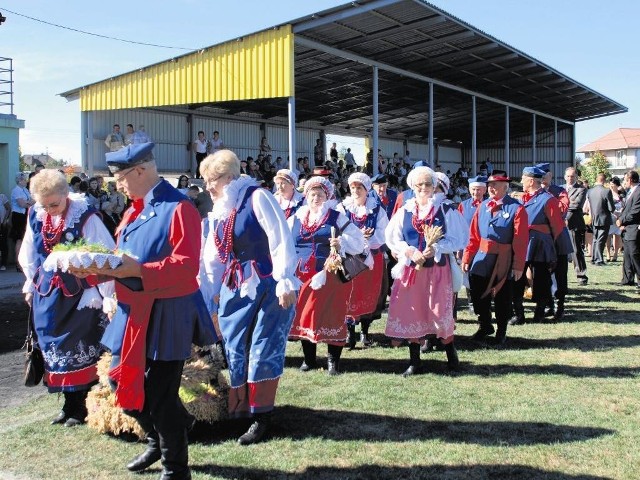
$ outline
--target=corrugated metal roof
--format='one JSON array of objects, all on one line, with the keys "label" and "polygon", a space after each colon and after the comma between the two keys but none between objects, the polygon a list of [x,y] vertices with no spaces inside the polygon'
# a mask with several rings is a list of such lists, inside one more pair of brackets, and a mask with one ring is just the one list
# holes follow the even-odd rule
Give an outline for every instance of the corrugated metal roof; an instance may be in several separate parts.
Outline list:
[{"label": "corrugated metal roof", "polygon": [[[368,133],[372,119],[372,65],[379,65],[379,134],[424,138],[427,130],[428,80],[434,83],[434,135],[438,137],[470,142],[470,95],[476,95],[479,104],[477,123],[478,142],[503,138],[505,105],[511,106],[510,131],[513,136],[530,133],[532,113],[568,123],[624,112],[627,108],[423,0],[358,0],[298,19],[278,27],[246,37],[242,42],[255,42],[260,53],[254,54],[255,48],[230,42],[205,50],[211,53],[207,65],[197,62],[198,52],[96,84],[67,92],[61,95],[71,98],[79,91],[83,99],[82,109],[115,108],[131,103],[135,106],[175,105],[181,103],[194,110],[212,104],[231,113],[255,113],[267,118],[287,116],[287,103],[281,99],[294,91],[292,57],[295,61],[296,122],[317,121],[323,126]],[[273,49],[270,34],[280,41],[281,48]],[[257,75],[268,68],[269,75]],[[220,62],[225,68],[213,69]]]},{"label": "corrugated metal roof", "polygon": [[87,111],[211,103],[225,101],[288,97],[293,93],[293,37],[290,24],[268,30],[192,53],[61,94],[63,96],[71,96],[79,90],[82,111]]},{"label": "corrugated metal roof", "polygon": [[[364,57],[376,62],[432,79],[441,84],[456,87],[566,121],[573,122],[626,111],[626,107],[588,88],[529,56],[430,4],[420,0],[360,0],[352,4],[334,8],[291,22],[297,37],[350,54]],[[323,108],[304,111],[306,95],[324,96],[325,88],[337,97],[346,97],[348,86],[336,89],[335,84],[360,82],[365,89],[371,82],[371,66],[353,61],[345,63],[337,54],[332,57],[335,68],[320,69],[332,61],[307,44],[296,46],[296,58],[305,57],[305,70],[314,73],[313,77],[305,75],[300,81],[296,71],[297,101],[304,109],[297,115],[306,119],[308,114],[325,124],[337,124],[342,128],[356,127],[360,120],[361,111],[348,112],[339,119],[329,111],[324,115]],[[381,73],[380,110],[392,117],[405,107],[404,99],[412,95],[419,99],[425,96],[426,83]],[[434,104],[434,123],[441,137],[467,137],[456,119],[449,120],[440,105],[452,105],[453,93],[441,90]],[[477,123],[484,124],[503,114],[504,106],[496,104],[491,112]],[[513,135],[527,126],[515,124],[511,126]],[[496,125],[496,130],[485,134],[503,134],[503,125]],[[420,100],[413,109],[417,112],[425,108],[425,103]],[[411,135],[415,132],[408,124],[406,134]],[[379,130],[384,131],[386,127],[384,119]],[[385,82],[383,76],[391,77],[393,81]],[[318,61],[315,70],[312,62],[316,57]],[[339,104],[330,106],[335,113]],[[422,134],[425,127],[418,126]]]}]

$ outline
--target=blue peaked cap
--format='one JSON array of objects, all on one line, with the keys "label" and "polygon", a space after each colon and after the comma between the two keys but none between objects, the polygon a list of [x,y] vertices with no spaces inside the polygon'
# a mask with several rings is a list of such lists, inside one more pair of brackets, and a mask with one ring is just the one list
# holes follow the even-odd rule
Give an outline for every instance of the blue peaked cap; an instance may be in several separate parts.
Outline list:
[{"label": "blue peaked cap", "polygon": [[418,161],[417,161],[413,164],[412,169],[414,169],[418,167],[429,167],[429,165],[426,161],[420,160]]},{"label": "blue peaked cap", "polygon": [[384,174],[376,174],[375,176],[371,177],[371,180],[372,184],[377,184],[388,183],[388,179],[386,175]]},{"label": "blue peaked cap", "polygon": [[487,176],[479,175],[478,176],[472,177],[468,179],[468,182],[470,186],[474,183],[479,184],[485,184],[485,187],[488,180]]},{"label": "blue peaked cap", "polygon": [[106,162],[109,169],[112,174],[125,169],[150,161],[154,159],[152,152],[155,143],[149,142],[150,143],[131,144],[116,151],[107,153],[106,156]]},{"label": "blue peaked cap", "polygon": [[544,177],[546,173],[545,171],[540,168],[536,166],[532,166],[534,167],[526,167],[523,169],[522,176],[526,176],[540,179]]},{"label": "blue peaked cap", "polygon": [[534,166],[542,170],[546,173],[548,173],[550,170],[550,163],[540,163]]}]

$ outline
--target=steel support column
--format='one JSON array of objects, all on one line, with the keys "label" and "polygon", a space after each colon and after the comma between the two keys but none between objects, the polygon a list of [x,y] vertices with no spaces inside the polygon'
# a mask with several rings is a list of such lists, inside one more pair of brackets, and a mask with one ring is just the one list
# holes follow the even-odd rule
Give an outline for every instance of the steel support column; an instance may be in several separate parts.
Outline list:
[{"label": "steel support column", "polygon": [[477,176],[477,134],[476,111],[476,97],[472,95],[472,141],[471,148],[472,168],[472,172],[473,176]]},{"label": "steel support column", "polygon": [[434,94],[434,86],[433,82],[429,82],[429,95],[428,118],[428,164],[435,168],[434,143],[433,120],[433,114],[434,110],[433,106]]},{"label": "steel support column", "polygon": [[508,176],[510,176],[510,107],[506,105],[505,110],[505,150],[504,154],[505,162],[505,170]]},{"label": "steel support column", "polygon": [[558,121],[554,120],[554,167],[553,182],[557,184],[558,166],[558,129],[557,122]]},{"label": "steel support column", "polygon": [[377,173],[379,141],[378,140],[379,113],[378,96],[379,95],[378,88],[378,66],[373,66],[373,103],[372,126],[372,145],[373,153],[372,151],[373,175]]},{"label": "steel support column", "polygon": [[536,122],[537,118],[535,112],[532,116],[532,124],[533,122],[532,129],[532,161],[533,165],[537,164],[537,158],[536,145],[537,141],[536,134],[537,127]]},{"label": "steel support column", "polygon": [[296,163],[297,158],[296,151],[296,140],[295,117],[295,96],[289,96],[288,99],[288,136],[289,162],[289,167],[293,172],[296,168]]}]

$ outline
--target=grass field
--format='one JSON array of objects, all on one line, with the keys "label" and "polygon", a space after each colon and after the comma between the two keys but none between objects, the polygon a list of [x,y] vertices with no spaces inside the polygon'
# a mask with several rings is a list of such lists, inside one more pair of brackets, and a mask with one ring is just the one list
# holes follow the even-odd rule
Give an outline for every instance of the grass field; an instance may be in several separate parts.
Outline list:
[{"label": "grass field", "polygon": [[[469,341],[476,328],[462,298],[456,340],[462,365],[458,374],[447,373],[445,352],[433,352],[422,356],[426,373],[406,379],[399,375],[407,366],[408,348],[392,349],[382,336],[383,322],[376,322],[373,329],[378,346],[343,353],[343,375],[329,378],[325,371],[297,372],[302,357],[299,344],[288,344],[287,365],[278,394],[277,405],[269,442],[241,448],[235,441],[248,425],[227,422],[208,429],[197,428],[190,445],[190,461],[195,479],[231,478],[352,479],[635,479],[640,478],[640,310],[639,295],[633,287],[619,287],[620,266],[620,262],[589,270],[590,286],[577,288],[572,271],[566,321],[562,323],[529,324],[509,328],[506,347],[499,349]],[[123,465],[143,449],[143,445],[101,435],[85,427],[70,429],[48,425],[62,403],[52,394],[18,407],[0,410],[0,477],[32,479],[106,479],[157,478],[160,464],[143,475],[128,474]],[[326,346],[318,348],[322,362]],[[532,304],[528,304],[528,318],[532,317]]]}]

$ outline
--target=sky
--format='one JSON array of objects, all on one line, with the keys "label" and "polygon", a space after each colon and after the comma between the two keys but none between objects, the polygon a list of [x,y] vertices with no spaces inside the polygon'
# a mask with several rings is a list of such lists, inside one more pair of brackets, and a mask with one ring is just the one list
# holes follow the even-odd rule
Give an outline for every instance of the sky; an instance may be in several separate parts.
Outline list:
[{"label": "sky", "polygon": [[[14,114],[27,123],[20,133],[20,143],[23,154],[49,153],[52,157],[76,164],[80,163],[80,118],[79,101],[67,102],[59,93],[186,53],[188,50],[160,48],[110,40],[47,25],[11,13],[7,10],[64,26],[106,36],[141,42],[194,49],[216,44],[345,3],[345,0],[260,0],[237,0],[233,2],[190,0],[118,2],[27,0],[0,0],[0,11],[7,19],[0,27],[0,57],[12,57],[14,72]],[[526,2],[510,0],[433,0],[431,3],[509,45],[544,63],[576,81],[628,107],[628,113],[577,123],[576,140],[578,148],[620,127],[640,128],[640,97],[637,86],[640,82],[640,57],[637,53],[636,21],[640,16],[640,2],[633,0],[611,0],[607,2],[591,0],[539,0]]]}]

